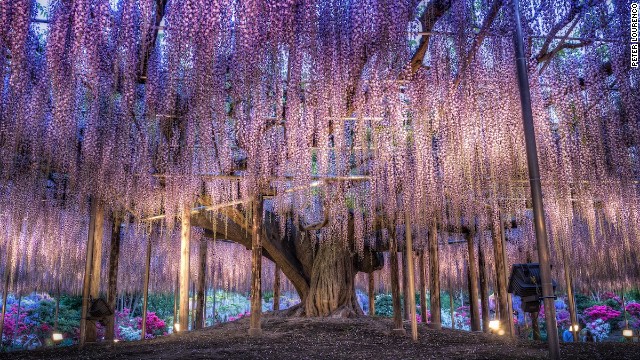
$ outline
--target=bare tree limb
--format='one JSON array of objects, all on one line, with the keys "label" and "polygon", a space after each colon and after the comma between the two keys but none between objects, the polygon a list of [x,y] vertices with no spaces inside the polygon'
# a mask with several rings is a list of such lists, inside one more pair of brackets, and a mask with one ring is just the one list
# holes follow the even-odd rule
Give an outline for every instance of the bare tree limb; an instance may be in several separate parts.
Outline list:
[{"label": "bare tree limb", "polygon": [[480,31],[476,36],[472,44],[470,49],[465,57],[459,70],[454,81],[454,89],[458,86],[462,78],[462,75],[466,70],[489,32],[489,29],[491,26],[503,4],[503,0],[494,0],[485,19],[484,20]]},{"label": "bare tree limb", "polygon": [[[427,6],[424,12],[424,16],[420,20],[422,27],[422,32],[431,32],[433,29],[436,23],[451,7],[455,0],[432,0]],[[429,45],[430,37],[427,35],[423,35],[420,41],[418,48],[412,57],[410,62],[411,74],[415,74],[421,67]]]}]

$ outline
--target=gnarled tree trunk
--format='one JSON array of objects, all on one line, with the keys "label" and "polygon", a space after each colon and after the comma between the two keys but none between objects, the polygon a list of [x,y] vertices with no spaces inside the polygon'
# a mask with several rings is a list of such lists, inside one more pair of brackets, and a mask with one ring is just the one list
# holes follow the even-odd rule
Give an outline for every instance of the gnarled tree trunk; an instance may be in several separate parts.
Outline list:
[{"label": "gnarled tree trunk", "polygon": [[311,274],[309,294],[305,302],[305,315],[310,316],[326,316],[347,317],[355,315],[364,315],[355,296],[354,280],[356,273],[352,254],[342,243],[326,243],[320,244],[314,259]]}]

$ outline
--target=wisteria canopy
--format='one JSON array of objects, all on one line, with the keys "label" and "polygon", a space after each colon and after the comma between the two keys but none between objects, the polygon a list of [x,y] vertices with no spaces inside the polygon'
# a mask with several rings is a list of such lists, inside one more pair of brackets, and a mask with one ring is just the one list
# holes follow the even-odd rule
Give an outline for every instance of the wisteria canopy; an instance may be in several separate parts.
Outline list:
[{"label": "wisteria canopy", "polygon": [[[507,224],[507,260],[514,264],[536,254],[513,41],[514,17],[510,0],[56,0],[0,1],[0,57],[2,64],[0,95],[0,272],[10,260],[13,291],[81,291],[91,198],[106,208],[105,239],[124,218],[120,289],[140,288],[147,237],[153,238],[152,291],[171,291],[180,258],[180,216],[191,213],[193,255],[198,253],[198,238],[216,238],[219,244],[208,249],[216,257],[219,283],[247,290],[249,265],[227,241],[251,247],[252,204],[264,198],[265,256],[278,264],[304,301],[314,297],[329,297],[327,279],[381,269],[390,236],[403,243],[405,212],[410,216],[416,250],[425,249],[429,232],[439,232],[441,277],[450,287],[464,287],[466,249],[448,243],[462,233],[474,233],[476,241],[486,242],[495,224]],[[640,111],[639,72],[629,68],[629,0],[521,0],[521,5],[544,202],[555,278],[560,278],[563,251],[570,259],[577,287],[618,289],[640,283]],[[306,308],[310,315],[332,312],[319,305]],[[108,266],[108,246],[104,246],[103,267]],[[194,274],[198,256],[191,255]]]}]

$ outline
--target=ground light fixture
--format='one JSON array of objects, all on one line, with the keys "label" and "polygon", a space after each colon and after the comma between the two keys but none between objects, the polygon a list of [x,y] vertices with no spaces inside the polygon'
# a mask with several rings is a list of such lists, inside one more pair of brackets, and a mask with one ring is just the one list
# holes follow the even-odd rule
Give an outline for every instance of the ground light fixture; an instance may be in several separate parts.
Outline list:
[{"label": "ground light fixture", "polygon": [[623,329],[622,334],[625,338],[629,339],[633,337],[633,331],[634,330],[626,328],[628,329]]},{"label": "ground light fixture", "polygon": [[569,331],[573,332],[577,332],[581,329],[579,329],[579,325],[575,324],[569,327]]},{"label": "ground light fixture", "polygon": [[500,325],[499,320],[491,320],[489,323],[489,329],[494,330],[492,331],[497,331],[500,327]]},{"label": "ground light fixture", "polygon": [[180,330],[180,325],[179,323],[175,323],[174,326],[174,330],[175,332],[179,332]]},{"label": "ground light fixture", "polygon": [[52,341],[57,344],[58,343],[60,343],[64,338],[62,333],[58,332],[54,332],[53,334],[52,332]]}]

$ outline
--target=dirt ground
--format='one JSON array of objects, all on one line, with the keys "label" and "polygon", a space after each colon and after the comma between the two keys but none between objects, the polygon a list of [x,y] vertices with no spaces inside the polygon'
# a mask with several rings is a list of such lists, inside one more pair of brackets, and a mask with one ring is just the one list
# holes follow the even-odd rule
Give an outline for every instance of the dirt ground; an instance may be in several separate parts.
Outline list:
[{"label": "dirt ground", "polygon": [[[440,331],[419,327],[419,342],[413,343],[410,338],[391,335],[391,320],[364,317],[355,319],[312,319],[266,316],[263,320],[263,336],[255,338],[247,336],[248,318],[202,330],[172,335],[156,339],[139,342],[88,345],[82,349],[72,347],[8,353],[0,353],[0,359],[183,359],[194,360],[201,359],[456,359],[546,359],[546,345],[542,343],[511,340],[493,335],[444,329]],[[608,343],[561,344],[562,359],[640,359],[640,344]],[[409,331],[409,324],[404,325]]]}]

